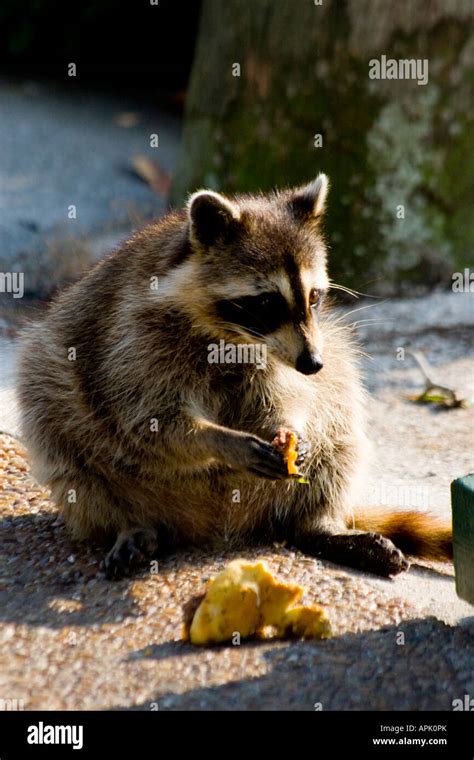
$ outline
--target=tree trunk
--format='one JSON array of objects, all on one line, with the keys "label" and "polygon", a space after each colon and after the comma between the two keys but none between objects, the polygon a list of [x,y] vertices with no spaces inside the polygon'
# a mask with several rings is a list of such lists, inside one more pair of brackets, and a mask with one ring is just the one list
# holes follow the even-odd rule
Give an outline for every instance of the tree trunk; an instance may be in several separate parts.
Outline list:
[{"label": "tree trunk", "polygon": [[[204,0],[199,36],[187,104],[182,155],[173,186],[173,201],[180,204],[187,192],[202,186],[229,192],[263,190],[307,181],[320,171],[328,172],[332,185],[327,222],[328,238],[332,248],[331,271],[335,279],[357,286],[391,290],[395,282],[428,285],[451,280],[451,272],[472,262],[474,181],[473,100],[474,81],[473,0],[320,0],[211,0]],[[390,59],[395,59],[397,78],[370,78],[394,73]]]}]

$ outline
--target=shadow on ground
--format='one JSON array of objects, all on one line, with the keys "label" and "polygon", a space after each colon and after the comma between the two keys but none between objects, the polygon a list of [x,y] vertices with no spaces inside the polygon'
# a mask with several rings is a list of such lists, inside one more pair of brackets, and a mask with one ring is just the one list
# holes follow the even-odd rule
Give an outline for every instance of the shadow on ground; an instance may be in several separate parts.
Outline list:
[{"label": "shadow on ground", "polygon": [[[396,710],[452,710],[453,700],[474,693],[474,633],[467,628],[452,628],[433,618],[414,620],[379,630],[355,634],[350,633],[331,640],[319,642],[299,642],[266,651],[263,656],[270,670],[263,676],[235,681],[221,685],[194,689],[181,694],[163,692],[156,695],[157,709],[180,710]],[[136,651],[131,659],[143,657],[160,660],[194,654],[195,648],[183,643],[167,643],[152,648],[152,654]],[[458,654],[461,649],[464,653],[463,662],[472,664],[460,668]],[[137,706],[133,709],[150,710],[152,701]],[[258,642],[241,646],[258,648]],[[228,647],[218,647],[222,653]]]},{"label": "shadow on ground", "polygon": [[[68,537],[66,529],[55,513],[47,513],[6,517],[0,521],[0,542],[3,568],[0,572],[0,621],[56,628],[102,624],[113,620],[119,615],[134,615],[135,605],[127,593],[127,581],[116,583],[105,583],[101,569],[104,547],[77,544]],[[86,585],[91,593],[89,603],[77,600]]]}]

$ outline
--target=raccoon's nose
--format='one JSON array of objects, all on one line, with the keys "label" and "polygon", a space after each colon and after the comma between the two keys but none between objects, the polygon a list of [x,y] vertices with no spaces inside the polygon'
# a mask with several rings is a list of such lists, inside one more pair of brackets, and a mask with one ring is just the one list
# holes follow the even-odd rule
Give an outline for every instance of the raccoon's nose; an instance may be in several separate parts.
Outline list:
[{"label": "raccoon's nose", "polygon": [[323,368],[322,358],[318,352],[313,352],[306,348],[298,357],[296,363],[296,370],[306,375],[310,375],[315,374]]}]

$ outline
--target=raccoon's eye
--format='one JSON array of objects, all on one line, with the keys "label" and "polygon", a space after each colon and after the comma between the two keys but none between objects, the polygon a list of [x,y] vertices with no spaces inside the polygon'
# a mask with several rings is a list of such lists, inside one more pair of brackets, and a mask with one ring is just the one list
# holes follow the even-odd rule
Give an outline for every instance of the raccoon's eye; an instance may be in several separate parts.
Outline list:
[{"label": "raccoon's eye", "polygon": [[283,296],[276,292],[269,292],[256,296],[245,296],[232,300],[221,300],[216,303],[216,308],[219,318],[233,324],[241,326],[251,333],[258,335],[265,335],[271,333],[290,320],[289,307]]},{"label": "raccoon's eye", "polygon": [[263,295],[265,296],[260,296],[258,302],[258,308],[265,310],[271,307],[271,298],[267,295]]},{"label": "raccoon's eye", "polygon": [[321,300],[322,292],[315,288],[312,288],[309,294],[309,303],[311,307],[317,306]]}]

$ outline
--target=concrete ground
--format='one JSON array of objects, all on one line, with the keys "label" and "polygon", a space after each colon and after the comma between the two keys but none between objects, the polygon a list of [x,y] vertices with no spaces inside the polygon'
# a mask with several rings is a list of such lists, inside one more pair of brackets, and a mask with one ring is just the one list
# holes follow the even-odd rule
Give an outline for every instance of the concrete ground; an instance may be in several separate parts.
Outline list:
[{"label": "concrete ground", "polygon": [[[22,448],[12,434],[16,433],[13,360],[16,352],[15,328],[4,326],[0,349],[5,370],[0,400],[0,469],[4,473],[0,500],[1,517],[0,614],[0,699],[21,700],[25,709],[253,709],[331,710],[342,709],[451,710],[453,700],[474,693],[474,608],[456,597],[451,565],[414,564],[408,573],[388,581],[308,558],[286,546],[269,546],[243,552],[239,556],[263,556],[280,576],[305,585],[307,601],[324,603],[333,622],[334,638],[324,642],[265,642],[197,649],[182,641],[182,608],[233,555],[198,552],[172,556],[159,562],[159,573],[145,572],[133,579],[109,584],[100,570],[102,548],[72,544],[46,492],[31,480]],[[437,411],[411,403],[406,396],[421,389],[421,376],[407,353],[403,362],[396,359],[396,348],[409,346],[424,351],[443,385],[450,385],[467,397],[474,397],[473,321],[472,295],[443,293],[420,299],[363,302],[352,307],[365,309],[346,316],[347,320],[376,320],[358,327],[364,350],[372,357],[363,359],[370,394],[371,434],[374,443],[373,470],[361,502],[432,510],[449,515],[449,481],[472,470],[474,409]]]}]

